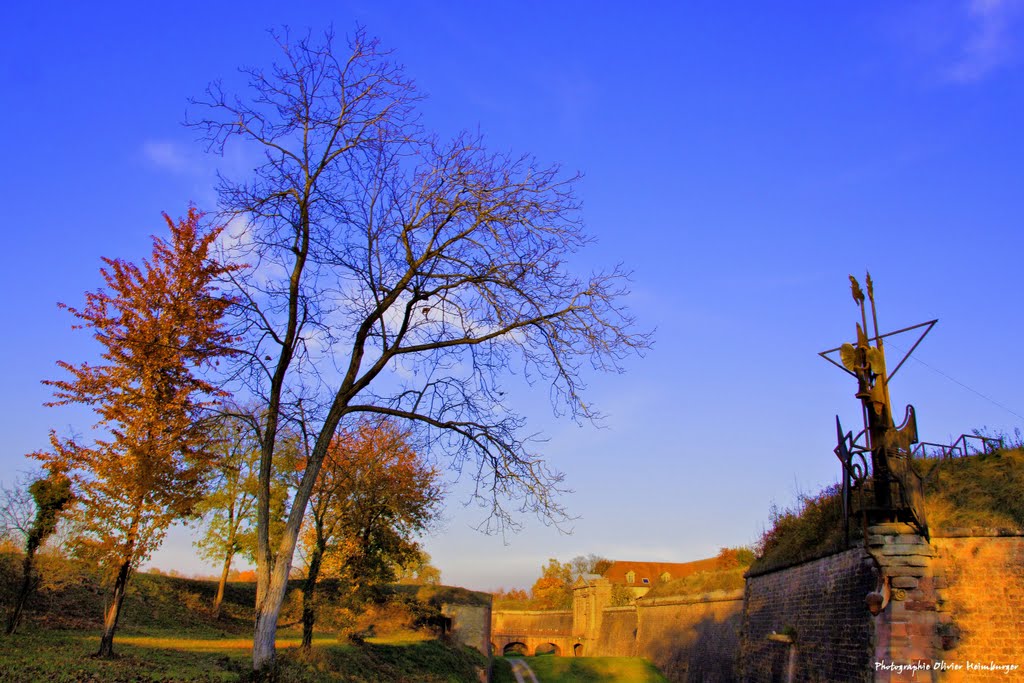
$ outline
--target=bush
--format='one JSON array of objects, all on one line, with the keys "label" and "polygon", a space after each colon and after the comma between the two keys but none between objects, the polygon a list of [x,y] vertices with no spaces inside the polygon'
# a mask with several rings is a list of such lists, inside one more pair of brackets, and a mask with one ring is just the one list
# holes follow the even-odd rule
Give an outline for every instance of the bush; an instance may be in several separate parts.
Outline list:
[{"label": "bush", "polygon": [[[770,514],[770,528],[763,533],[756,547],[757,558],[751,566],[751,571],[758,573],[795,564],[831,554],[844,549],[844,529],[842,511],[841,488],[839,484],[835,484],[814,495],[800,494],[796,506],[781,510],[773,505]],[[852,534],[856,525],[850,525]]]},{"label": "bush", "polygon": [[[1024,531],[1024,450],[1019,446],[1021,435],[1003,438],[1012,447],[965,457],[916,459],[911,462],[923,479],[927,523],[931,532],[978,528]],[[814,495],[800,495],[794,507],[780,510],[773,505],[770,515],[770,527],[762,536],[757,546],[757,559],[751,567],[751,572],[760,573],[788,566],[844,550],[841,488],[837,483]],[[851,542],[862,537],[861,526],[853,517],[850,527]]]}]

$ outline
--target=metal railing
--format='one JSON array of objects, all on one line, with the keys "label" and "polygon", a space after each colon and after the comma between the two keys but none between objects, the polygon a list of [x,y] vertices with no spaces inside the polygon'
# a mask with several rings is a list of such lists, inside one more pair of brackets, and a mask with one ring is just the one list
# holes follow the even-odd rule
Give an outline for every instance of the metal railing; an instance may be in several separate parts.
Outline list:
[{"label": "metal railing", "polygon": [[942,444],[931,442],[919,442],[913,446],[911,452],[916,457],[938,457],[943,459],[990,453],[1003,448],[1005,443],[1001,437],[991,437],[969,434],[963,434],[952,444]]}]

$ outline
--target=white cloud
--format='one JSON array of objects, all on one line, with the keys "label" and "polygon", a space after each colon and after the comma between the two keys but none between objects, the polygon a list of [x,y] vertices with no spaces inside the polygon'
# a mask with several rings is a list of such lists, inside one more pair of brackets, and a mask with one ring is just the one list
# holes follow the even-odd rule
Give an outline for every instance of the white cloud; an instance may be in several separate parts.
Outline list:
[{"label": "white cloud", "polygon": [[969,83],[979,81],[1014,58],[1018,42],[1015,29],[1024,9],[1024,0],[970,0],[967,10],[970,26],[958,58],[947,73],[949,80],[960,83]]},{"label": "white cloud", "polygon": [[152,165],[159,169],[180,173],[189,169],[190,165],[186,155],[179,146],[172,142],[166,141],[145,141],[142,147],[143,156]]}]

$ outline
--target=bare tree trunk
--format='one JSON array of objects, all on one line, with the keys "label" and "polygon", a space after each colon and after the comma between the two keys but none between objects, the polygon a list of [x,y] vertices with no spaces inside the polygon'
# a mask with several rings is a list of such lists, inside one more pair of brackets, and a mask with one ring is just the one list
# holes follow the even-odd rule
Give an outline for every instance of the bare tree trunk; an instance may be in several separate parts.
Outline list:
[{"label": "bare tree trunk", "polygon": [[311,557],[307,575],[303,587],[303,610],[302,619],[303,631],[301,647],[307,650],[311,648],[314,627],[316,616],[315,591],[323,555],[323,548],[319,543],[314,547]]},{"label": "bare tree trunk", "polygon": [[[277,623],[287,589],[288,578],[300,530],[309,500],[329,444],[343,413],[343,398],[339,392],[321,430],[293,498],[292,505],[277,549],[273,556],[269,553],[269,534],[264,530],[258,537],[258,548],[267,547],[264,563],[269,565],[272,557],[272,567],[259,567],[253,650],[253,668],[257,675],[273,670],[276,657],[275,647]],[[260,589],[260,581],[269,574],[265,590]],[[263,519],[265,511],[261,501],[260,519]],[[261,497],[267,492],[260,490]]]},{"label": "bare tree trunk", "polygon": [[216,594],[213,605],[213,615],[215,619],[219,618],[221,605],[223,601],[226,584],[234,554],[233,550],[229,550],[226,554]]},{"label": "bare tree trunk", "polygon": [[275,648],[277,623],[287,588],[287,573],[291,563],[281,558],[275,564],[269,584],[264,592],[262,601],[257,607],[253,647],[253,667],[257,675],[268,673],[273,670],[276,659],[276,652]]},{"label": "bare tree trunk", "polygon": [[34,548],[30,547],[23,561],[23,576],[21,586],[15,603],[10,614],[6,630],[7,635],[14,634],[20,623],[23,611],[29,597],[38,585],[38,578],[36,574],[34,563]]},{"label": "bare tree trunk", "polygon": [[104,658],[113,656],[113,640],[126,590],[126,586],[130,575],[131,560],[125,560],[120,568],[114,586],[112,602],[106,612],[104,622],[104,628],[99,649],[96,656]]}]

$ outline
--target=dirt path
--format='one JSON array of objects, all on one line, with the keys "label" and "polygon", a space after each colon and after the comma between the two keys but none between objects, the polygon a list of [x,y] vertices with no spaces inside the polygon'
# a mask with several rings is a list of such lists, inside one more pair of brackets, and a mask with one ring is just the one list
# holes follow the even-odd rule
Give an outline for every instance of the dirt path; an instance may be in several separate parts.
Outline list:
[{"label": "dirt path", "polygon": [[508,659],[517,683],[539,683],[537,678],[527,663],[521,659]]}]

